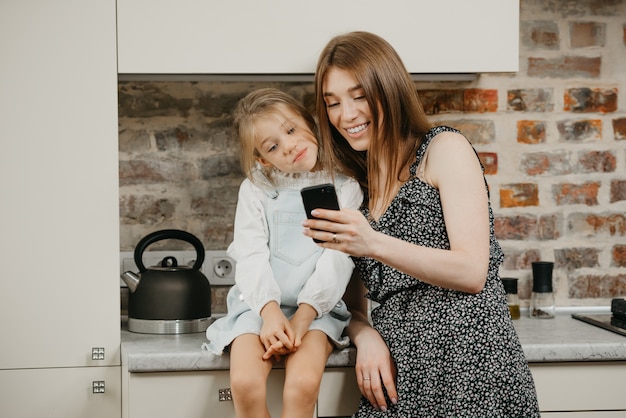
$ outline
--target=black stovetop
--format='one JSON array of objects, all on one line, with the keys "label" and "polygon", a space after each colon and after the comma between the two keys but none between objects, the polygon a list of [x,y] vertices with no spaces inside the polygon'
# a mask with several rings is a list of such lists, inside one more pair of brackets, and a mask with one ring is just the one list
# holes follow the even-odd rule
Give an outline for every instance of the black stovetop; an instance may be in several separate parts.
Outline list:
[{"label": "black stovetop", "polygon": [[626,336],[626,322],[621,320],[620,318],[616,318],[613,314],[609,313],[610,314],[572,314],[572,317],[582,321],[605,329],[621,335]]}]

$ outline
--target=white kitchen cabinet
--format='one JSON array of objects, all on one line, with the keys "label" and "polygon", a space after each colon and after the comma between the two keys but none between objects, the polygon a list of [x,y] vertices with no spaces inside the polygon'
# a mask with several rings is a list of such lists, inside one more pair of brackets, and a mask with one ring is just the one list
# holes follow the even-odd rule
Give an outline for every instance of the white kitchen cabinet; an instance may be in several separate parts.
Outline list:
[{"label": "white kitchen cabinet", "polygon": [[559,417],[569,416],[579,418],[588,417],[619,416],[626,417],[626,396],[624,396],[624,379],[626,375],[626,362],[616,361],[601,362],[590,362],[534,363],[529,364],[535,381],[542,416]]},{"label": "white kitchen cabinet", "polygon": [[360,401],[361,395],[357,385],[354,368],[349,367],[343,368],[328,368],[324,373],[320,387],[320,392],[318,397],[317,414],[318,417],[350,417],[357,409]]},{"label": "white kitchen cabinet", "polygon": [[[218,371],[135,373],[125,374],[123,382],[124,398],[122,418],[168,418],[175,417],[198,418],[218,417],[222,418],[235,417],[232,400],[226,398],[230,387],[228,369]],[[268,380],[268,405],[271,416],[280,416],[284,378],[284,369],[274,369]]]},{"label": "white kitchen cabinet", "polygon": [[57,418],[79,417],[84,418],[111,418],[120,416],[120,367],[80,367],[73,368],[30,369],[14,370],[0,370],[0,389],[2,400],[0,407],[0,416],[8,418],[34,418],[38,417]]},{"label": "white kitchen cabinet", "polygon": [[554,412],[542,412],[540,416],[547,418],[624,418],[626,415],[625,411],[576,411]]},{"label": "white kitchen cabinet", "polygon": [[435,1],[393,0],[382,2],[378,0],[322,0],[303,2],[288,0],[259,1],[253,0],[208,1],[200,0],[117,0],[118,26],[118,72],[129,74],[313,74],[321,49],[332,36],[354,30],[367,30],[381,35],[396,48],[411,73],[458,73],[513,72],[518,71],[519,53],[519,0],[439,0]]},{"label": "white kitchen cabinet", "polygon": [[[623,395],[623,379],[626,374],[626,362],[620,361],[597,362],[530,363],[530,368],[534,377],[542,416],[556,418],[626,417],[626,399]],[[217,416],[225,418],[235,417],[231,401],[219,401],[219,391],[230,388],[228,370],[204,371],[143,373],[123,373],[123,418],[164,418],[174,416],[184,416],[190,418],[202,418]],[[348,417],[357,409],[360,396],[353,368],[349,367],[327,368],[322,380],[315,417]],[[279,416],[284,375],[282,369],[274,369],[268,383],[269,403],[273,415]]]},{"label": "white kitchen cabinet", "polygon": [[[232,400],[219,398],[230,387],[228,370],[211,371],[177,372],[123,373],[123,405],[122,418],[167,418],[175,416],[190,418],[201,418],[214,417],[227,418],[235,416]],[[315,417],[329,417],[350,416],[356,410],[360,397],[353,368],[330,368],[325,371],[322,381]],[[284,384],[284,369],[273,369],[268,380],[268,405],[271,416],[280,416],[282,401],[282,391]]]},{"label": "white kitchen cabinet", "polygon": [[[25,0],[0,2],[0,107],[3,150],[0,154],[0,193],[2,197],[0,223],[0,252],[3,262],[0,284],[0,316],[4,318],[0,348],[0,417],[62,416],[66,418],[79,417],[120,416],[121,408],[118,176],[116,37],[115,0],[84,1],[80,0]],[[104,382],[105,392],[91,395],[92,382]]]}]

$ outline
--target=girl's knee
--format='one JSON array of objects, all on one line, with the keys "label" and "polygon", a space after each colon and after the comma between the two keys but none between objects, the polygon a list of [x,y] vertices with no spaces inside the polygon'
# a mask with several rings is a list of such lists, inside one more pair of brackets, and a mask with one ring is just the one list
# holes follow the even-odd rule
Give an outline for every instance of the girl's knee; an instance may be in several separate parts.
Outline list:
[{"label": "girl's knee", "polygon": [[230,377],[230,383],[231,391],[234,396],[255,398],[256,397],[265,397],[266,378],[260,374],[251,373],[243,371],[235,372],[231,370]]},{"label": "girl's knee", "polygon": [[310,400],[315,401],[318,396],[321,380],[321,376],[317,373],[311,371],[303,370],[301,372],[288,377],[285,382],[283,397],[293,399]]}]

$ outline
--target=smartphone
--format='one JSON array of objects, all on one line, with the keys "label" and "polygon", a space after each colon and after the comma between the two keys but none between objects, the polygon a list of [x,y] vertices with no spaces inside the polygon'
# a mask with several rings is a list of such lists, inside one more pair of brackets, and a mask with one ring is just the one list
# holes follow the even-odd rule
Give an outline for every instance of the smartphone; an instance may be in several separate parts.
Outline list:
[{"label": "smartphone", "polygon": [[[317,208],[325,209],[338,210],[340,209],[335,189],[332,183],[323,184],[307,187],[301,189],[301,194],[307,218],[314,219],[315,217],[311,215],[311,211]],[[314,239],[315,242],[323,242],[322,240]]]}]

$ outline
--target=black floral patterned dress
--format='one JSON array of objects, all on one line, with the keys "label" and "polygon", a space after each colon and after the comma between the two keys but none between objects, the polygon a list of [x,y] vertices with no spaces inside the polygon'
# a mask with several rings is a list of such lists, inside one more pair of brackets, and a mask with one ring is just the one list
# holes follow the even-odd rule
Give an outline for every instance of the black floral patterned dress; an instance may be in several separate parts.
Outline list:
[{"label": "black floral patterned dress", "polygon": [[[483,290],[475,295],[430,285],[370,258],[354,258],[368,291],[368,298],[380,304],[372,312],[372,322],[387,344],[397,367],[397,386],[399,397],[397,405],[390,404],[387,413],[374,409],[364,397],[361,402],[356,417],[539,417],[534,383],[508,310],[504,289],[499,277],[498,268],[504,257],[494,233],[494,219],[490,206],[490,260],[487,279]],[[371,221],[372,226],[383,233],[420,245],[443,249],[450,249],[438,190],[416,177],[416,170],[431,140],[439,133],[446,131],[459,132],[451,128],[439,126],[429,130],[417,152],[416,159],[411,168],[411,179],[403,185],[385,213],[377,222]]]}]

